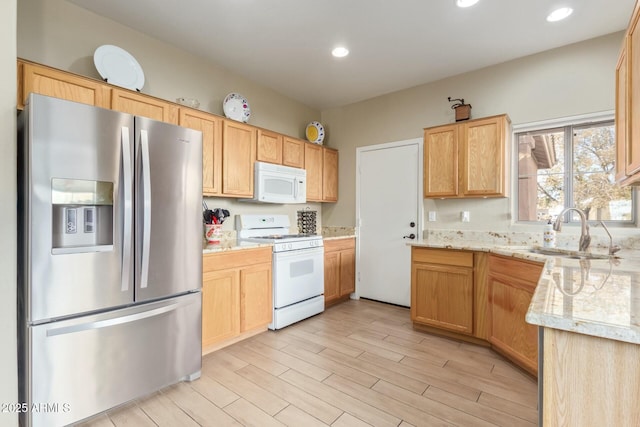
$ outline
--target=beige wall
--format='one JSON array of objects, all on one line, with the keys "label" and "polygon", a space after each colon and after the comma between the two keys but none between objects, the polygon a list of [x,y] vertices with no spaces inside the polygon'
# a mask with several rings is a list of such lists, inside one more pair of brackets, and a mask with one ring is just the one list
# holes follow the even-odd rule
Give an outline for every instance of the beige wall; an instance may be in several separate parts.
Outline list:
[{"label": "beige wall", "polygon": [[[16,87],[16,16],[17,0],[3,0],[0,4],[0,175],[0,244],[0,339],[2,343],[0,347],[0,403],[14,403],[18,401],[17,385],[16,328],[16,212]],[[0,413],[0,425],[5,426],[17,425],[17,415],[13,413]]]},{"label": "beige wall", "polygon": [[303,137],[306,124],[320,118],[320,112],[250,81],[174,46],[160,41],[62,0],[19,0],[18,5],[18,56],[30,60],[91,77],[100,78],[93,63],[93,54],[96,48],[104,44],[113,44],[126,50],[136,58],[145,72],[145,84],[141,92],[172,101],[179,97],[189,97],[199,99],[202,109],[222,116],[222,101],[229,92],[239,92],[249,99],[252,114],[249,123],[296,137]]},{"label": "beige wall", "polygon": [[[463,98],[472,105],[472,119],[504,113],[510,114],[513,125],[614,109],[614,70],[623,35],[621,32],[560,48],[438,81],[340,108],[323,111],[322,121],[327,131],[329,145],[340,149],[340,200],[335,206],[323,205],[323,222],[328,225],[354,226],[355,220],[355,168],[357,147],[421,137],[423,127],[453,122],[454,116],[447,98]],[[438,213],[438,222],[425,222],[427,228],[449,229],[506,230],[510,228],[510,199],[473,199],[469,200],[428,200],[424,202],[425,211],[434,210]],[[459,219],[461,210],[470,210],[472,222],[463,224]]]}]

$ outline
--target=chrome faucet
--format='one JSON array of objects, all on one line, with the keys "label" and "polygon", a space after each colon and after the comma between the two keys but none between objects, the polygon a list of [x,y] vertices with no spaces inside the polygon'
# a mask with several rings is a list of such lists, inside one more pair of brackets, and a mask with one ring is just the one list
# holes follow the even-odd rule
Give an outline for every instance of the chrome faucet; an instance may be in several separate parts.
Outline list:
[{"label": "chrome faucet", "polygon": [[575,207],[565,208],[558,216],[552,228],[559,233],[561,230],[562,222],[562,218],[565,213],[569,211],[574,211],[578,213],[580,217],[582,226],[581,230],[581,234],[579,242],[579,251],[582,252],[586,251],[590,244],[591,238],[589,234],[589,227],[585,213],[581,210]]},{"label": "chrome faucet", "polygon": [[621,247],[613,244],[613,241],[612,236],[604,222],[600,219],[595,225],[597,226],[598,224],[602,226],[606,232],[609,237],[610,240],[608,252],[609,255],[612,256],[621,249]]}]

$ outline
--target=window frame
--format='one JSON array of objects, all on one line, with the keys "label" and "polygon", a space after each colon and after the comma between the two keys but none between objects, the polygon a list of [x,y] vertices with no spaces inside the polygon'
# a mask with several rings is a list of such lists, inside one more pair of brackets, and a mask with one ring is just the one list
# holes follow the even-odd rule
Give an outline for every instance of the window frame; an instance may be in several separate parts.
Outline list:
[{"label": "window frame", "polygon": [[[573,163],[573,136],[571,132],[567,133],[567,128],[573,129],[610,122],[615,124],[615,112],[612,110],[580,115],[513,125],[511,141],[513,153],[511,157],[512,177],[512,211],[514,215],[514,223],[520,225],[539,225],[544,224],[544,220],[534,221],[520,220],[518,215],[519,209],[519,189],[518,140],[517,136],[522,133],[557,129],[565,132],[565,144],[564,151],[565,159],[571,160],[571,169],[568,174],[566,168],[564,174],[565,192],[565,205],[573,206],[573,178],[575,171]],[[638,218],[639,210],[637,192],[633,187],[631,193],[632,215],[631,221],[604,221],[609,227],[622,228],[634,228],[638,226]],[[568,225],[579,224],[580,220],[573,220],[573,215],[564,214],[563,223]],[[589,218],[589,222],[597,221]]]}]

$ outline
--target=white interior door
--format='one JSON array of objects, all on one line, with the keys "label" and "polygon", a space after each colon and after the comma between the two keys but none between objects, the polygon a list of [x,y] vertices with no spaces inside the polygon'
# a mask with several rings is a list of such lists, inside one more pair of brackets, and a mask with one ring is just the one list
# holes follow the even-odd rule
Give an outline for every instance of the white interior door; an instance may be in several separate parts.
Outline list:
[{"label": "white interior door", "polygon": [[410,247],[406,244],[412,234],[417,239],[422,229],[422,167],[422,138],[404,141],[358,148],[357,153],[358,172],[356,185],[358,241],[357,256],[357,279],[356,296],[410,307]]}]

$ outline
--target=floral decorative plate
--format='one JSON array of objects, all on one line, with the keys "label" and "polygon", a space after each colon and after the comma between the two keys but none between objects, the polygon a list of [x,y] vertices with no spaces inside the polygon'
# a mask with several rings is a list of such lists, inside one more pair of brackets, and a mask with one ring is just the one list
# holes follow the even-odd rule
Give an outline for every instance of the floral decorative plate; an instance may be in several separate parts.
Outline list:
[{"label": "floral decorative plate", "polygon": [[225,98],[223,102],[223,111],[226,117],[234,120],[246,123],[250,119],[251,112],[248,101],[245,97],[240,94],[236,93],[229,93]]},{"label": "floral decorative plate", "polygon": [[324,128],[321,123],[315,121],[311,121],[307,126],[305,132],[307,140],[313,143],[320,144],[320,146],[323,142],[325,134]]},{"label": "floral decorative plate", "polygon": [[99,74],[108,83],[132,90],[140,91],[144,85],[145,81],[145,77],[142,69],[140,65],[133,56],[123,49],[113,45],[102,45],[95,50],[94,55],[94,63]]}]

